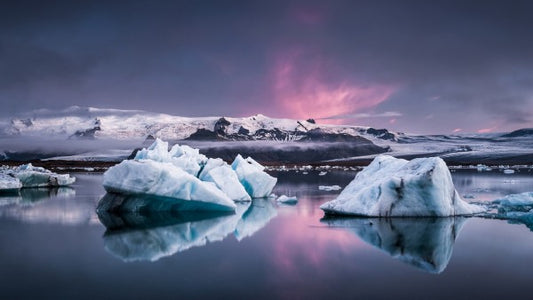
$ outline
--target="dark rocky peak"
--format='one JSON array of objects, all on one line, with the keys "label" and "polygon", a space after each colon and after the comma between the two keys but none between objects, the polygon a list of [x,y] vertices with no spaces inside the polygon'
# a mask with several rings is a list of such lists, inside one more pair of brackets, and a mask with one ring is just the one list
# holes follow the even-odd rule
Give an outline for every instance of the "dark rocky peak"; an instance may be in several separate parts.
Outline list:
[{"label": "dark rocky peak", "polygon": [[395,135],[390,132],[386,129],[382,129],[368,128],[366,131],[367,134],[370,134],[375,136],[378,138],[385,140],[389,140],[393,141],[396,139]]},{"label": "dark rocky peak", "polygon": [[214,132],[219,135],[224,136],[227,134],[227,125],[228,127],[231,123],[228,120],[223,117],[218,120],[217,121],[214,126]]},{"label": "dark rocky peak", "polygon": [[314,119],[310,118],[305,121],[312,124],[316,124],[316,121]]}]

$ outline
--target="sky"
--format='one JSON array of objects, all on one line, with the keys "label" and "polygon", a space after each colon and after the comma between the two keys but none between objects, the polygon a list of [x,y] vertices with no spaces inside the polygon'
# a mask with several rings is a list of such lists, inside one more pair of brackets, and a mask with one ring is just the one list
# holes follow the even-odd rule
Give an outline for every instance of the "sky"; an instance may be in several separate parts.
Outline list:
[{"label": "sky", "polygon": [[292,1],[288,0],[250,1],[12,1],[2,1],[0,20],[0,117],[12,117],[27,111],[40,108],[59,109],[74,105],[124,109],[138,109],[184,116],[245,116],[261,113],[268,116],[304,119],[313,118],[321,123],[365,125],[413,133],[498,132],[533,126],[533,1],[354,1]]}]

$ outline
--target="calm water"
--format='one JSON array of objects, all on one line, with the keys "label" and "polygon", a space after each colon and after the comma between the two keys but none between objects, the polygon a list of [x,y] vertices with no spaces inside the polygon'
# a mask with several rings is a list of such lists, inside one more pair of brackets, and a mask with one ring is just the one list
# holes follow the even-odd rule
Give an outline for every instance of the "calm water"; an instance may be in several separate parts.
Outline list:
[{"label": "calm water", "polygon": [[[474,218],[420,219],[416,220],[324,219],[319,205],[334,198],[338,193],[318,191],[318,185],[347,185],[355,173],[329,173],[322,177],[311,171],[307,176],[300,173],[279,173],[275,193],[299,196],[299,202],[296,206],[279,205],[271,201],[255,201],[251,206],[241,205],[236,215],[216,216],[161,215],[153,216],[100,216],[110,229],[104,227],[93,209],[105,193],[101,185],[101,175],[77,174],[78,182],[71,189],[47,190],[24,190],[20,197],[0,197],[0,299],[69,298],[227,298],[231,297],[308,299],[321,298],[336,299],[373,298],[400,299],[477,298],[530,297],[529,287],[533,272],[533,233],[522,224],[510,224],[505,221]],[[456,186],[461,194],[475,197],[474,201],[490,200],[506,194],[533,191],[533,174],[525,171],[509,176],[495,171],[490,173],[462,172],[453,173]]]}]

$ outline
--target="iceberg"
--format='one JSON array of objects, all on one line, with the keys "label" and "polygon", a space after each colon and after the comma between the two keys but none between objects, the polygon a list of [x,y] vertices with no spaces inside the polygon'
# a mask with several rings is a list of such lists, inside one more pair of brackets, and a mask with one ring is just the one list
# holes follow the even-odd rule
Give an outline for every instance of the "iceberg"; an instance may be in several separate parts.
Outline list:
[{"label": "iceberg", "polygon": [[290,197],[285,195],[282,195],[277,198],[277,202],[287,204],[296,204],[298,201],[297,197],[294,196]]},{"label": "iceberg", "polygon": [[335,191],[340,190],[343,188],[338,185],[324,186],[326,185],[319,185],[318,189],[324,191]]},{"label": "iceberg", "polygon": [[241,184],[237,175],[230,166],[221,159],[209,159],[199,175],[199,179],[208,182],[212,182],[230,198],[235,201],[251,201],[251,197],[245,190],[243,185]]},{"label": "iceberg", "polygon": [[333,214],[378,217],[443,217],[448,216],[471,215],[485,211],[485,207],[467,203],[460,197],[453,184],[450,172],[443,160],[437,157],[419,158],[409,161],[385,155],[380,155],[373,160],[371,164],[358,173],[355,178],[341,193],[335,200],[324,203],[320,208],[327,214]]},{"label": "iceberg", "polygon": [[198,149],[194,149],[185,145],[174,145],[170,151],[168,150],[169,146],[168,143],[157,138],[154,143],[149,147],[138,151],[135,156],[134,160],[150,160],[159,162],[170,163],[196,177],[207,160],[207,156],[200,154]]},{"label": "iceberg", "polygon": [[449,218],[338,218],[334,219],[328,218],[321,220],[329,226],[337,228],[344,228],[356,234],[362,240],[395,258],[421,270],[431,273],[440,273],[445,270],[451,258],[455,241],[466,219],[461,217],[455,218]]},{"label": "iceberg", "polygon": [[[233,201],[213,183],[208,182],[204,182],[194,176],[170,163],[159,162],[150,160],[126,160],[104,172],[103,185],[107,192],[112,193],[139,195],[147,195],[161,197],[161,199],[148,208],[158,210],[176,209],[183,210],[210,210],[233,211],[236,207]],[[122,208],[132,211],[138,209],[135,205],[129,205]]]},{"label": "iceberg", "polygon": [[6,173],[0,172],[0,193],[13,192],[15,192],[19,190],[22,186],[22,185],[21,181],[12,174],[8,174]]},{"label": "iceberg", "polygon": [[29,163],[30,164],[21,165],[14,168],[3,168],[0,172],[0,191],[5,187],[5,189],[14,189],[40,187],[62,187],[70,185],[74,183],[76,179],[68,174],[58,174],[41,167],[36,167]]},{"label": "iceberg", "polygon": [[183,145],[174,145],[170,150],[167,142],[157,139],[152,145],[137,152],[133,160],[124,161],[108,170],[104,175],[104,187],[107,192],[131,195],[147,195],[157,197],[157,203],[142,206],[134,201],[119,205],[125,210],[145,209],[156,210],[174,209],[185,210],[235,210],[235,202],[250,201],[254,198],[268,196],[276,183],[277,179],[264,172],[264,167],[251,158],[243,159],[239,154],[231,166],[221,159],[208,158],[196,149]]},{"label": "iceberg", "polygon": [[503,219],[507,220],[511,223],[521,223],[527,226],[533,232],[533,192],[524,192],[526,193],[515,194],[511,194],[499,199],[492,201],[489,207],[498,211],[494,212],[489,212],[483,215],[485,217]]},{"label": "iceberg", "polygon": [[268,197],[272,191],[277,181],[277,179],[264,172],[264,167],[250,157],[244,159],[241,155],[237,155],[231,166],[233,170],[237,173],[239,180],[245,189],[252,198],[261,198]]}]

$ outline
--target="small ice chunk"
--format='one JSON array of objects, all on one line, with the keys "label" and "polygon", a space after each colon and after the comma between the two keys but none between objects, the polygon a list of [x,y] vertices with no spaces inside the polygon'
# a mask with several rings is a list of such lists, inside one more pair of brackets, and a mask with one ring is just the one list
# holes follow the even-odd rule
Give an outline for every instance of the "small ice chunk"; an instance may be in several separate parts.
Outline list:
[{"label": "small ice chunk", "polygon": [[245,189],[252,198],[260,198],[267,197],[272,191],[277,181],[277,179],[264,172],[264,167],[251,158],[244,159],[239,153],[230,167],[237,173],[239,180]]},{"label": "small ice chunk", "polygon": [[318,189],[324,191],[336,191],[341,189],[343,188],[338,185],[332,185],[328,186],[324,185],[319,185]]},{"label": "small ice chunk", "polygon": [[288,204],[295,204],[299,201],[298,200],[296,196],[291,196],[291,197],[284,195],[282,195],[277,198],[277,202]]},{"label": "small ice chunk", "polygon": [[461,199],[453,184],[450,172],[443,160],[437,157],[419,158],[409,161],[385,155],[380,155],[375,158],[370,165],[356,175],[355,179],[349,184],[335,200],[327,202],[320,207],[328,214],[340,214],[381,217],[418,217],[468,215],[484,212],[486,208],[470,204]]},{"label": "small ice chunk", "polygon": [[329,172],[323,171],[322,171],[317,175],[322,176],[323,176],[327,174]]},{"label": "small ice chunk", "polygon": [[149,195],[176,199],[175,207],[179,210],[210,210],[233,211],[236,206],[232,200],[212,182],[204,182],[181,169],[170,163],[141,159],[143,160],[130,160],[124,161],[108,170],[104,174],[103,184],[106,191],[127,194]]},{"label": "small ice chunk", "polygon": [[516,172],[512,169],[506,169],[502,171],[504,172],[502,173],[507,174],[513,174]]}]

